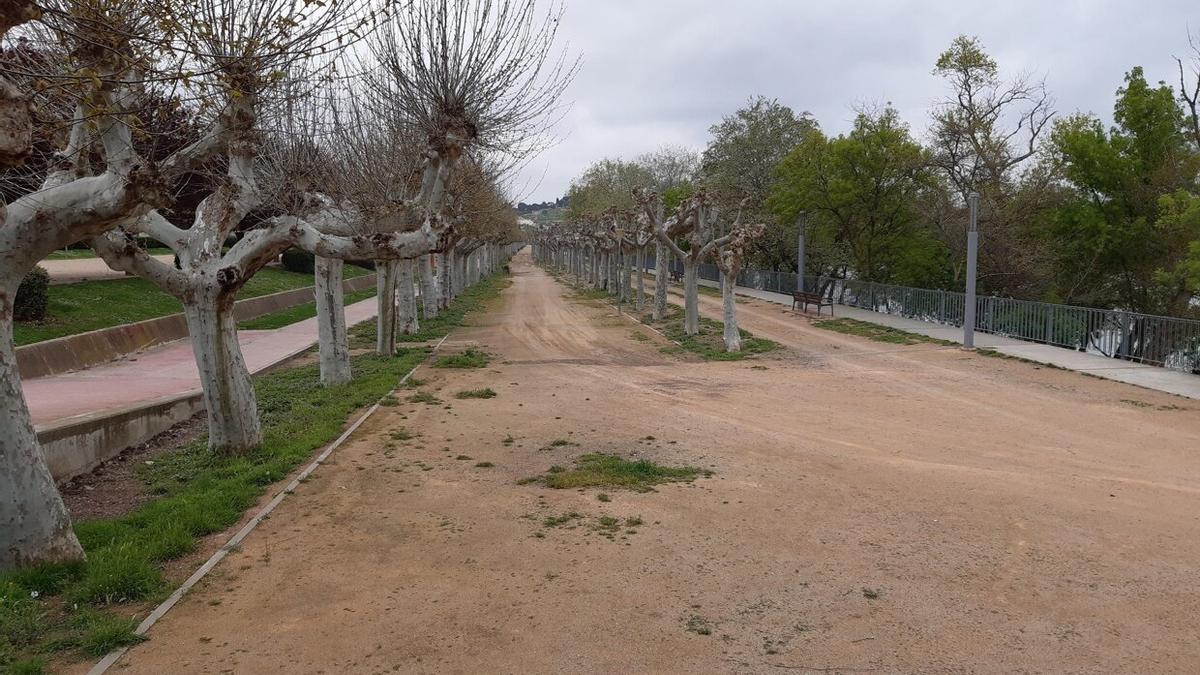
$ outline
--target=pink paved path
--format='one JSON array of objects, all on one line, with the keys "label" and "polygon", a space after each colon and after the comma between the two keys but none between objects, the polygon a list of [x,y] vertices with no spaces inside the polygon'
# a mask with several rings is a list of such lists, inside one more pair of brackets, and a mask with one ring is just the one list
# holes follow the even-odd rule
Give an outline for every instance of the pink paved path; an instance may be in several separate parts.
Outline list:
[{"label": "pink paved path", "polygon": [[[76,372],[24,381],[23,387],[35,425],[40,427],[102,412],[114,412],[136,406],[201,391],[190,340],[184,339],[156,347],[115,362]],[[244,357],[251,372],[258,372],[317,343],[317,321],[315,317],[279,329],[262,331],[239,331],[239,339]],[[376,298],[370,298],[346,307],[347,326],[372,319],[376,313]]]},{"label": "pink paved path", "polygon": [[[114,279],[126,277],[126,273],[112,270],[101,258],[81,258],[64,260],[43,260],[38,264],[46,269],[53,284],[73,283],[88,280]],[[155,255],[154,258],[169,264],[173,263],[173,255]]]}]

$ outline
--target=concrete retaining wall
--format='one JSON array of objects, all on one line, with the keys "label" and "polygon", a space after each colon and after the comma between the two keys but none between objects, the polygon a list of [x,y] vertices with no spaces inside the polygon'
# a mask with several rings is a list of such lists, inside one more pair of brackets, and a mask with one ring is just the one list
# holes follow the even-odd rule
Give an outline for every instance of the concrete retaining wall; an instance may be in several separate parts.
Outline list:
[{"label": "concrete retaining wall", "polygon": [[89,471],[128,448],[144,442],[204,409],[201,392],[196,392],[178,397],[142,405],[118,412],[84,416],[40,429],[37,434],[52,475],[57,482],[62,482]]},{"label": "concrete retaining wall", "polygon": [[[114,360],[146,348],[187,337],[186,321],[181,313],[45,341],[16,348],[19,371],[23,379],[30,379],[78,370]],[[313,286],[238,301],[235,305],[235,315],[240,322],[314,301]],[[372,288],[376,277],[372,274],[348,279],[343,283],[346,293]]]}]

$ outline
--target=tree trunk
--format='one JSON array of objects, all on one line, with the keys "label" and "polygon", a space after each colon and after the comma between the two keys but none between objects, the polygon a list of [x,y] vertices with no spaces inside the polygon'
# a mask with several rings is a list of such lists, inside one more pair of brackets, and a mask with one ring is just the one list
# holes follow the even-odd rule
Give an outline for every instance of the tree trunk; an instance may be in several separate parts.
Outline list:
[{"label": "tree trunk", "polygon": [[400,334],[409,335],[414,334],[419,331],[419,327],[415,294],[415,267],[418,261],[414,259],[399,260],[399,272],[397,289],[398,297],[398,330]]},{"label": "tree trunk", "polygon": [[645,246],[638,248],[636,265],[637,283],[636,310],[640,313],[644,308],[644,299],[645,295],[644,282],[645,254]]},{"label": "tree trunk", "polygon": [[347,383],[352,379],[350,356],[345,316],[343,285],[343,274],[344,264],[342,260],[317,257],[315,265],[315,288],[318,325],[320,369],[320,377],[322,384],[329,386]]},{"label": "tree trunk", "polygon": [[627,302],[632,301],[632,284],[633,262],[633,255],[631,250],[624,250],[622,253],[622,281],[621,296]]},{"label": "tree trunk", "polygon": [[428,254],[420,257],[418,261],[420,276],[422,311],[423,317],[427,320],[437,317],[440,293],[433,266],[433,256]]},{"label": "tree trunk", "polygon": [[690,258],[685,258],[683,262],[684,268],[685,314],[684,330],[686,335],[696,335],[699,331],[697,266]]},{"label": "tree trunk", "polygon": [[398,261],[394,260],[376,261],[377,285],[377,353],[389,357],[395,353],[396,302],[396,293]]},{"label": "tree trunk", "polygon": [[12,300],[18,280],[5,282],[5,288],[0,288],[0,570],[51,562],[82,561],[84,554],[72,528],[70,518],[52,477],[37,439],[22,389],[13,345]]},{"label": "tree trunk", "polygon": [[723,302],[723,313],[724,329],[723,336],[726,352],[739,352],[741,348],[741,338],[737,323],[735,297],[734,290],[736,282],[736,275],[721,274],[721,286]]},{"label": "tree trunk", "polygon": [[667,263],[668,254],[667,247],[660,242],[657,242],[655,251],[656,263],[655,293],[652,310],[652,318],[656,321],[660,320],[665,316],[666,308],[669,275]]},{"label": "tree trunk", "polygon": [[253,385],[238,342],[234,310],[234,292],[206,286],[193,287],[192,302],[184,303],[184,312],[200,377],[209,424],[208,449],[224,454],[242,454],[261,445],[262,433]]},{"label": "tree trunk", "polygon": [[451,268],[453,257],[452,250],[438,255],[438,267],[439,287],[441,292],[440,301],[440,309],[447,309],[452,299],[453,288],[452,287]]}]

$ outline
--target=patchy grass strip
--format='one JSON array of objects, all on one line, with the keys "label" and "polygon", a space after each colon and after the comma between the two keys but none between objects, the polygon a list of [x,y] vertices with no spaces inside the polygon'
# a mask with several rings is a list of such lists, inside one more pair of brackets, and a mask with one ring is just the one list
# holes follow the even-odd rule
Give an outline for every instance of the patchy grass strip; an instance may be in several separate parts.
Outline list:
[{"label": "patchy grass strip", "polygon": [[[465,325],[468,318],[471,314],[485,309],[488,302],[499,296],[504,289],[511,285],[511,278],[507,272],[499,272],[481,280],[458,296],[448,308],[439,311],[436,317],[420,319],[420,329],[415,333],[395,336],[398,342],[425,342],[441,338],[454,329]],[[369,321],[349,329],[350,345],[352,349],[365,349],[374,348],[376,341],[376,321]]]},{"label": "patchy grass strip", "polygon": [[711,471],[693,467],[665,467],[647,460],[629,460],[613,454],[603,453],[588,453],[577,459],[575,468],[569,469],[555,465],[541,476],[523,479],[521,483],[539,483],[553,489],[586,488],[590,487],[621,488],[644,492],[652,491],[655,485],[678,482],[691,482],[697,478],[712,476]]},{"label": "patchy grass strip", "polygon": [[460,399],[489,399],[494,398],[498,395],[492,388],[484,388],[482,389],[466,390],[455,393],[455,398]]},{"label": "patchy grass strip", "polygon": [[[39,566],[0,574],[0,672],[41,673],[49,657],[75,659],[101,654],[137,641],[132,613],[142,608],[140,603],[161,601],[170,594],[170,584],[162,577],[165,564],[195,550],[198,538],[221,531],[236,523],[272,483],[281,479],[321,447],[339,435],[350,414],[375,402],[395,387],[398,379],[426,357],[428,349],[411,349],[390,358],[370,354],[353,357],[354,380],[344,386],[322,387],[317,364],[279,370],[253,378],[264,428],[264,445],[246,456],[230,457],[209,453],[202,437],[140,469],[139,475],[155,498],[125,516],[77,522],[75,530],[89,558],[84,563]],[[403,428],[395,436],[413,438]],[[482,302],[471,302],[471,308],[483,308]]]},{"label": "patchy grass strip", "polygon": [[[239,330],[271,330],[280,328],[317,316],[316,302],[311,302],[238,323]],[[344,297],[344,304],[347,306],[375,296],[377,290],[373,288],[347,294]]]},{"label": "patchy grass strip", "polygon": [[440,358],[434,362],[433,366],[439,368],[470,369],[468,368],[482,368],[488,365],[490,358],[488,354],[474,347],[469,347],[468,349],[458,354],[449,355]]},{"label": "patchy grass strip", "polygon": [[814,321],[812,325],[816,327],[844,334],[854,335],[881,342],[904,345],[927,343],[946,345],[952,345],[957,344],[950,341],[934,338],[881,325],[849,318],[839,318]]}]

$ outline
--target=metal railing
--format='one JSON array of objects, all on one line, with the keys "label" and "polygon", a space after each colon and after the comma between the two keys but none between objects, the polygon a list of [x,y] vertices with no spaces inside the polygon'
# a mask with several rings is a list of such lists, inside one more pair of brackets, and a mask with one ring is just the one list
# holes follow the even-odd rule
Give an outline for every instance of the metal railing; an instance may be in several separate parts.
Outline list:
[{"label": "metal railing", "polygon": [[[1152,315],[1120,310],[1109,310],[981,295],[976,303],[977,331],[1200,375],[1200,320]],[[952,326],[963,326],[965,293],[814,276],[805,276],[803,290],[820,294],[839,304],[921,321]],[[787,294],[797,289],[797,274],[748,269],[737,275],[737,286]],[[720,272],[714,264],[700,264],[697,271],[699,279],[719,282]],[[681,273],[682,265],[673,260],[673,269]],[[652,258],[646,265],[651,271],[654,265]]]}]

